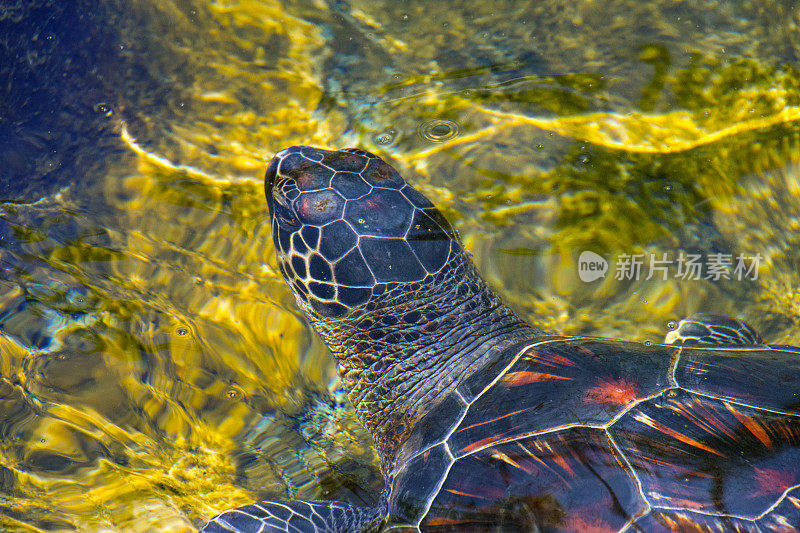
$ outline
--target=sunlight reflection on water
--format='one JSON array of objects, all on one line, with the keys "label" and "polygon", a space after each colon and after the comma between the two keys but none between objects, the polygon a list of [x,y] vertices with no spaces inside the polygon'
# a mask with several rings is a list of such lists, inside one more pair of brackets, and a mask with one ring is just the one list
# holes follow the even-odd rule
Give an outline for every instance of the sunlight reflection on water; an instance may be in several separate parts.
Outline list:
[{"label": "sunlight reflection on water", "polygon": [[[273,152],[295,143],[337,147],[355,144],[384,155],[454,221],[482,272],[523,315],[550,331],[660,340],[668,323],[697,310],[734,313],[754,323],[772,343],[797,343],[798,163],[800,156],[798,73],[791,63],[798,41],[796,28],[777,15],[780,5],[720,5],[712,22],[706,11],[677,13],[672,3],[581,5],[561,2],[446,5],[432,2],[413,9],[396,3],[286,3],[249,0],[195,4],[141,1],[122,9],[112,1],[105,4],[119,30],[118,55],[98,65],[113,91],[59,92],[57,76],[49,89],[65,102],[60,132],[90,124],[94,133],[67,134],[57,157],[42,149],[48,134],[29,124],[18,127],[17,154],[0,147],[7,168],[28,168],[29,186],[74,155],[82,184],[57,192],[77,174],[66,171],[37,203],[0,205],[0,528],[11,530],[189,530],[219,510],[269,496],[342,498],[372,504],[382,484],[370,442],[336,384],[336,370],[324,347],[303,322],[276,270],[260,176]],[[771,258],[757,282],[605,279],[587,285],[577,277],[576,258],[586,248],[608,257],[623,253],[762,252]],[[0,139],[13,139],[2,125]],[[14,23],[0,11],[0,23]]]}]

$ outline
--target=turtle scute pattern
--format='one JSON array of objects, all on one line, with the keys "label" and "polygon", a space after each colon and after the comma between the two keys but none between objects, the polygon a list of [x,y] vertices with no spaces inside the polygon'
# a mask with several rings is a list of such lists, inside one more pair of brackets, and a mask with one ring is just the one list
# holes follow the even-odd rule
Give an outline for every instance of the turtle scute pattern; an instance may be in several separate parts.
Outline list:
[{"label": "turtle scute pattern", "polygon": [[705,313],[697,313],[680,321],[675,329],[666,335],[665,343],[679,345],[720,344],[758,345],[763,345],[764,342],[759,333],[751,326],[742,320],[724,315]]},{"label": "turtle scute pattern", "polygon": [[[403,180],[396,170],[376,156],[359,149],[332,151],[296,146],[279,152],[268,167],[265,182],[267,200],[274,215],[273,230],[280,270],[299,298],[317,312],[329,316],[340,316],[371,298],[375,285],[390,281],[415,282],[442,268],[453,246],[459,245],[452,227],[430,201]],[[288,227],[294,226],[303,228],[293,233],[279,230],[279,220]]]},{"label": "turtle scute pattern", "polygon": [[[454,390],[430,405],[386,461],[387,489],[377,507],[367,509],[342,502],[307,501],[265,502],[224,512],[207,525],[204,531],[266,531],[523,532],[532,531],[623,532],[800,531],[800,348],[766,346],[758,334],[740,320],[697,314],[680,323],[672,344],[653,345],[604,339],[538,336],[504,350],[487,365],[459,378]],[[408,186],[395,170],[375,156],[354,148],[335,152],[295,146],[276,155],[267,172],[266,187],[280,267],[303,309],[337,320],[400,282],[420,286],[426,272],[449,269],[445,263],[460,248],[454,231],[428,200]],[[373,342],[394,342],[389,335]],[[366,341],[364,355],[375,346]]]},{"label": "turtle scute pattern", "polygon": [[429,410],[400,451],[387,481],[388,495],[376,509],[322,501],[263,502],[223,513],[205,527],[204,531],[259,531],[312,532],[342,531],[511,532],[523,531],[636,532],[787,532],[800,530],[800,349],[741,346],[685,347],[582,338],[551,338],[505,352],[504,357],[470,376],[447,398]]},{"label": "turtle scute pattern", "polygon": [[332,501],[298,500],[288,501],[266,501],[233,509],[216,518],[203,527],[202,532],[207,533],[256,532],[314,533],[335,533],[351,531],[377,532],[385,515],[385,507],[370,508],[353,506]]},{"label": "turtle scute pattern", "polygon": [[447,399],[426,415],[400,453],[397,472],[390,477],[389,531],[465,532],[530,531],[537,526],[542,531],[612,532],[623,531],[800,531],[800,352],[788,350],[735,347],[693,348],[578,338],[541,341],[509,355],[503,368],[476,372]]}]

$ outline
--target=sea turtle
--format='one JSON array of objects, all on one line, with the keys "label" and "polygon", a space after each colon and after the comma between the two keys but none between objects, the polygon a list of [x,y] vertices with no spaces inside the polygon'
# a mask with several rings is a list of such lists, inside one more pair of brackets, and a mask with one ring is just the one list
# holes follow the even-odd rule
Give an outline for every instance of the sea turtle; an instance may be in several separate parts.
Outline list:
[{"label": "sea turtle", "polygon": [[369,508],[333,501],[266,501],[223,512],[204,527],[204,532],[257,531],[310,532],[401,531],[462,532],[573,531],[800,531],[800,348],[766,345],[751,327],[735,318],[698,314],[682,321],[664,344],[544,334],[521,321],[481,279],[450,224],[434,206],[379,157],[359,149],[332,151],[296,146],[278,153],[268,166],[265,183],[279,268],[301,307],[338,361],[341,379],[362,422],[374,438],[387,484],[378,506]]}]

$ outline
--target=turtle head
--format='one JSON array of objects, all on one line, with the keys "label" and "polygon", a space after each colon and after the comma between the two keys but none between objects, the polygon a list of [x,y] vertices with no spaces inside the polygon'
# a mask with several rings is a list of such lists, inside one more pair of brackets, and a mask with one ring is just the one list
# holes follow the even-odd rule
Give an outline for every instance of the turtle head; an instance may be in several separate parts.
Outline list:
[{"label": "turtle head", "polygon": [[419,282],[441,271],[452,254],[464,254],[452,227],[428,199],[405,182],[396,170],[376,156],[359,149],[330,151],[306,147],[292,147],[278,153],[269,164],[265,179],[265,187],[279,267],[301,306],[314,320],[337,321],[386,293],[399,284]]},{"label": "turtle head", "polygon": [[507,347],[534,334],[487,286],[475,269],[452,227],[428,199],[407,184],[391,166],[368,152],[357,149],[329,151],[306,147],[292,147],[278,153],[269,164],[265,184],[279,268],[301,307],[337,359],[344,384],[364,426],[372,433],[387,472],[398,448],[423,414],[421,407],[443,400],[457,384],[458,377],[498,357]]}]

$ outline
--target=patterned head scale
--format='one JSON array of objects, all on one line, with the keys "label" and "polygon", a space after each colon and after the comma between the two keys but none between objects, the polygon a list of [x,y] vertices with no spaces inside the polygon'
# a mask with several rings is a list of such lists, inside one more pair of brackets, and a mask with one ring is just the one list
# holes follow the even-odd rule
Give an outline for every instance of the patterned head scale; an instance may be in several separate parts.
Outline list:
[{"label": "patterned head scale", "polygon": [[303,308],[325,318],[340,318],[390,289],[393,284],[418,282],[441,271],[452,251],[461,251],[454,230],[429,200],[406,183],[392,167],[373,154],[355,148],[331,151],[305,147],[292,147],[278,153],[269,164],[265,179],[265,190],[271,216],[272,228],[280,270]]}]

